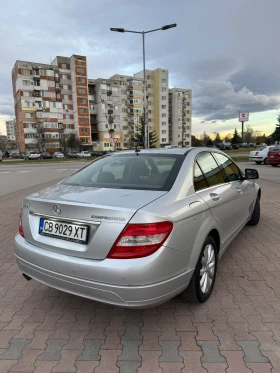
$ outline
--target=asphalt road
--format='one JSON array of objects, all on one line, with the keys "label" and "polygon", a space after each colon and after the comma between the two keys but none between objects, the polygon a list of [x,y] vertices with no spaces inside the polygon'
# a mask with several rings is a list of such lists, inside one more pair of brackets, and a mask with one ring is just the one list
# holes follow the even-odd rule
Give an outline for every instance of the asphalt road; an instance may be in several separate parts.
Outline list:
[{"label": "asphalt road", "polygon": [[55,182],[64,178],[70,175],[85,165],[87,162],[80,162],[70,161],[68,162],[59,162],[35,164],[29,164],[25,162],[21,164],[0,165],[0,196],[2,196],[48,182],[53,181]]},{"label": "asphalt road", "polygon": [[[0,196],[2,196],[28,188],[52,181],[55,183],[71,174],[86,164],[86,162],[81,163],[81,162],[70,161],[68,162],[59,162],[35,164],[31,164],[25,163],[13,165],[4,164],[0,165]],[[268,165],[257,165],[251,162],[243,162],[239,163],[240,169],[250,168],[254,168],[258,170],[261,179],[280,183],[280,165],[278,168],[274,168]]]}]

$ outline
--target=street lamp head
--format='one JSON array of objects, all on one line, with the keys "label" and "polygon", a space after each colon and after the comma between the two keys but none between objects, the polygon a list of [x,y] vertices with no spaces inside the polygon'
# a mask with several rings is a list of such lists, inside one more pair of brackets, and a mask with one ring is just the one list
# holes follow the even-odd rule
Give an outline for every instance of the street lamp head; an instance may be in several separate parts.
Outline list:
[{"label": "street lamp head", "polygon": [[111,31],[124,33],[125,32],[124,28],[110,28]]},{"label": "street lamp head", "polygon": [[176,27],[177,26],[176,22],[175,24],[166,25],[161,28],[163,30],[165,30]]}]

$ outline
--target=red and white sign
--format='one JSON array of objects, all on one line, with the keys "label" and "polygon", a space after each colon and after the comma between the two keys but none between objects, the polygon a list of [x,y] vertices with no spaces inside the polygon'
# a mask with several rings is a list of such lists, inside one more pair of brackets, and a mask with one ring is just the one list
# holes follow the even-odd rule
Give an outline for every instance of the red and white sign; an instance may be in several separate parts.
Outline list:
[{"label": "red and white sign", "polygon": [[242,122],[249,121],[249,112],[239,112],[239,121]]},{"label": "red and white sign", "polygon": [[119,138],[114,138],[112,139],[114,143],[117,143],[118,139]]}]

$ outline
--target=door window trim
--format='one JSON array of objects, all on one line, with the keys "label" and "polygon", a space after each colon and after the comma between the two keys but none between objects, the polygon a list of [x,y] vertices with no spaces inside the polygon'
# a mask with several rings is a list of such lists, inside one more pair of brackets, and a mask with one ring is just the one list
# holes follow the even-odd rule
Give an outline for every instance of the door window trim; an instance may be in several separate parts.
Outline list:
[{"label": "door window trim", "polygon": [[[223,166],[219,164],[219,162],[216,156],[214,155],[216,154],[220,154],[224,156],[230,160],[237,168],[239,171],[241,177],[244,178],[244,175],[242,171],[238,166],[232,159],[233,158],[228,157],[228,155],[223,153],[217,152],[217,151],[215,152],[211,152],[216,161],[221,169],[222,173],[225,174],[225,172]],[[242,181],[242,179],[238,180],[237,180],[226,182],[224,181],[225,184],[232,183],[238,181]]]},{"label": "door window trim", "polygon": [[[221,183],[210,186],[205,175],[198,162],[197,161],[198,156],[204,153],[212,155],[212,156],[218,167],[221,172],[223,173],[223,171],[221,168],[221,167],[217,161],[216,157],[214,157],[211,151],[202,151],[196,155],[195,158],[193,166],[193,181],[194,189],[196,193],[204,190],[217,187],[219,185],[227,184],[224,181]],[[199,189],[201,190],[196,191],[195,187],[194,178],[195,166],[196,162],[199,167],[203,175],[207,185],[208,185],[207,188]]]}]

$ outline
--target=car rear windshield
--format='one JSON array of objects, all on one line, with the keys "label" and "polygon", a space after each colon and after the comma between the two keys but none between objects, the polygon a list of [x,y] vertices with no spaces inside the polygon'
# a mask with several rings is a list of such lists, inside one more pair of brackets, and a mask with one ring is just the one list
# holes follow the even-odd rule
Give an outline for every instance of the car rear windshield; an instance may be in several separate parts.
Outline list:
[{"label": "car rear windshield", "polygon": [[261,146],[263,147],[259,147],[257,150],[257,151],[261,151],[265,149],[266,147],[267,146]]},{"label": "car rear windshield", "polygon": [[270,150],[273,151],[279,151],[280,150],[280,146],[275,146]]},{"label": "car rear windshield", "polygon": [[172,187],[175,181],[184,159],[184,155],[178,155],[172,154],[168,155],[158,154],[136,154],[105,156],[97,159],[87,166],[65,180],[62,184],[78,185],[88,187],[122,189],[149,190],[161,191],[169,191]]}]

